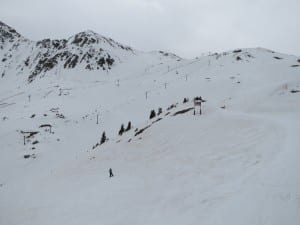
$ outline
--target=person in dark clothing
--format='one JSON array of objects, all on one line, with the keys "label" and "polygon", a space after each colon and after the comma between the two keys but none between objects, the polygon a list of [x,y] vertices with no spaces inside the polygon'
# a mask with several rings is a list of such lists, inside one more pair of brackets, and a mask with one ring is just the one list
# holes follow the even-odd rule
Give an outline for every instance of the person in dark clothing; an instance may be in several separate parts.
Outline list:
[{"label": "person in dark clothing", "polygon": [[114,176],[112,172],[112,169],[110,167],[109,172],[109,177],[113,177]]}]

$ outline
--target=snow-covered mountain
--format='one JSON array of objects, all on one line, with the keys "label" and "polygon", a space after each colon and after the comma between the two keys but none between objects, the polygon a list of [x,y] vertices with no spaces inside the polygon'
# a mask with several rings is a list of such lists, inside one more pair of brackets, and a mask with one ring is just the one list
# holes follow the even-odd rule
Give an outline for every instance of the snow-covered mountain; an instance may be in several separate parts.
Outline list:
[{"label": "snow-covered mountain", "polygon": [[57,73],[61,68],[65,69],[69,69],[77,67],[81,67],[87,70],[110,70],[114,64],[120,63],[126,59],[126,57],[133,55],[135,52],[132,48],[120,44],[109,38],[97,34],[92,31],[87,31],[79,33],[67,39],[55,40],[46,39],[36,42],[30,41],[22,36],[13,29],[0,21],[1,43],[0,47],[1,51],[1,73],[3,77],[10,73],[16,73],[28,74],[28,82],[32,82],[37,76],[44,76],[46,72]]},{"label": "snow-covered mountain", "polygon": [[[34,42],[23,37],[7,25],[1,23],[0,71],[3,75],[0,82],[0,224],[24,225],[97,224],[109,225],[116,224],[163,224],[195,224],[216,225],[227,224],[298,225],[300,220],[299,132],[300,120],[300,57],[279,53],[261,48],[237,49],[222,53],[209,54],[193,59],[183,59],[173,54],[160,51],[146,52],[136,50],[90,31],[80,33],[66,40],[46,40]],[[206,100],[202,105],[202,115],[195,113],[192,98],[200,96]],[[114,177],[109,179],[108,168],[113,169]],[[104,143],[100,143],[104,131],[107,138]],[[154,118],[148,118],[152,109],[156,114]],[[125,129],[124,133],[119,133],[122,123]],[[126,129],[130,120],[132,129]]]}]

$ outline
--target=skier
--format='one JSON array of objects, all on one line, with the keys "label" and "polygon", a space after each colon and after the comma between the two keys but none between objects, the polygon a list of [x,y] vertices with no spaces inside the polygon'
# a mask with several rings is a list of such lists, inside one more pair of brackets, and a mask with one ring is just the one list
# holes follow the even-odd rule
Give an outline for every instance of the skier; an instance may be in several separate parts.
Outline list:
[{"label": "skier", "polygon": [[113,177],[114,176],[112,172],[112,169],[110,167],[109,172],[109,177]]}]

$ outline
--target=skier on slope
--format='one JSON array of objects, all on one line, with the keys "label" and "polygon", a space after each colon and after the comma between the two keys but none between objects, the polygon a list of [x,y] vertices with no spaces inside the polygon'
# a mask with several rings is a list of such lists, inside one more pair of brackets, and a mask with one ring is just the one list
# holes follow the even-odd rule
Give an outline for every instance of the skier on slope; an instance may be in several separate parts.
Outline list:
[{"label": "skier on slope", "polygon": [[113,177],[114,176],[112,172],[112,169],[110,167],[109,172],[109,177]]}]

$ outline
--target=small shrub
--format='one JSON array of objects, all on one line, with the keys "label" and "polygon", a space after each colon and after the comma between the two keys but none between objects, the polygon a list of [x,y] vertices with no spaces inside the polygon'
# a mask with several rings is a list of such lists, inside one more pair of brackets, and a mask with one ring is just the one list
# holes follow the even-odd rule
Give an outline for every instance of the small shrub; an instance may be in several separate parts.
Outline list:
[{"label": "small shrub", "polygon": [[184,98],[183,103],[186,103],[190,100],[188,98]]}]

